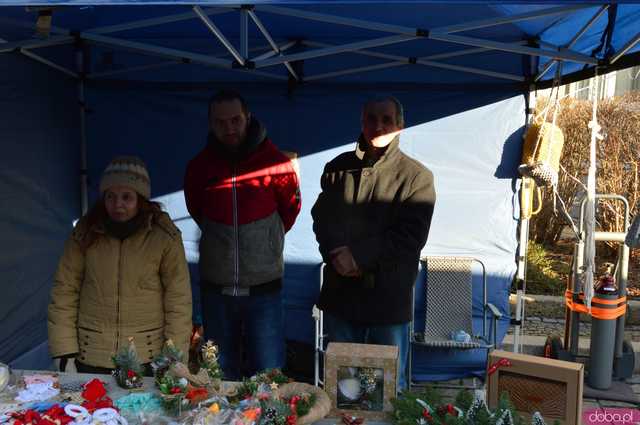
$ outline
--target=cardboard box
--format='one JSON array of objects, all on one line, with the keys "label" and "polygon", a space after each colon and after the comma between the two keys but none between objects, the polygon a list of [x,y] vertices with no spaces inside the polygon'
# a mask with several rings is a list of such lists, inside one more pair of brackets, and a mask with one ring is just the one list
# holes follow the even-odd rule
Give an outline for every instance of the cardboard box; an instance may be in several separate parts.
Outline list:
[{"label": "cardboard box", "polygon": [[[534,412],[539,411],[547,423],[552,423],[557,420],[566,425],[580,425],[582,407],[584,364],[496,350],[490,353],[487,367],[488,403],[491,409],[496,408],[501,392],[507,392],[516,410],[528,419]],[[511,364],[495,367],[501,359],[507,359]]]},{"label": "cardboard box", "polygon": [[345,343],[332,343],[328,345],[325,355],[325,391],[329,394],[332,404],[331,416],[338,416],[343,413],[354,416],[380,420],[385,419],[388,413],[392,411],[391,398],[396,396],[398,370],[398,347],[392,346]]}]

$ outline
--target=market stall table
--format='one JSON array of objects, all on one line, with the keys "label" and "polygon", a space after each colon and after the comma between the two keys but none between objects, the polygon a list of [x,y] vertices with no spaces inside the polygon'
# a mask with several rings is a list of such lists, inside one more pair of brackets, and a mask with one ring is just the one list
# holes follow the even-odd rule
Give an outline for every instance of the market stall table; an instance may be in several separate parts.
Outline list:
[{"label": "market stall table", "polygon": [[[143,385],[140,389],[132,391],[118,386],[113,376],[104,374],[63,373],[50,371],[20,370],[12,370],[9,385],[4,391],[0,392],[0,417],[7,412],[21,410],[33,402],[29,402],[21,404],[15,401],[15,398],[18,393],[17,385],[22,382],[25,376],[45,374],[57,376],[59,384],[63,388],[71,386],[74,390],[75,396],[80,391],[82,385],[94,379],[98,379],[105,383],[105,387],[108,396],[115,402],[119,399],[133,393],[147,393],[160,394],[153,377],[143,377]],[[49,403],[59,403],[68,402],[71,394],[61,390],[60,394],[46,401]],[[314,425],[332,425],[341,423],[340,418],[327,418],[314,422]],[[240,384],[236,382],[226,381],[223,384],[223,389],[229,389]],[[374,421],[367,421],[367,425],[388,425],[388,422]],[[72,403],[78,403],[80,400],[73,400]]]}]

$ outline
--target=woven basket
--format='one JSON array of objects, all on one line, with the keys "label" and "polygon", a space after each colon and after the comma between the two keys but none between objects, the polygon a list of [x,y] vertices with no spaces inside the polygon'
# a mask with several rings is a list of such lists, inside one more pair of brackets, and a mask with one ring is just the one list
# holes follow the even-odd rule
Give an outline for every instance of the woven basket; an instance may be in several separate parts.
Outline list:
[{"label": "woven basket", "polygon": [[318,387],[304,383],[293,382],[293,383],[284,384],[278,388],[278,393],[281,398],[287,398],[304,393],[315,395],[316,400],[314,405],[306,415],[297,419],[297,423],[303,425],[315,422],[325,417],[331,411],[331,402],[329,397],[325,391]]},{"label": "woven basket", "polygon": [[564,137],[561,129],[557,126],[547,122],[541,125],[538,123],[532,124],[527,131],[524,142],[522,158],[522,165],[520,165],[519,170],[523,175],[533,178],[538,186],[543,187],[556,185],[558,181],[558,174],[562,150],[564,142]]}]

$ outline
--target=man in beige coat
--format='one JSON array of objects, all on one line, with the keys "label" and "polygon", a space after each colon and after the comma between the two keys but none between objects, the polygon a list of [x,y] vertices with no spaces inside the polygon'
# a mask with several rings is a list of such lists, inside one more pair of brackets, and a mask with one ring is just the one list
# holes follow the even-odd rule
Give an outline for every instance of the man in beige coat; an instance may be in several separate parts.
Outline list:
[{"label": "man in beige coat", "polygon": [[66,244],[55,277],[48,314],[49,347],[52,357],[60,359],[60,370],[71,370],[74,362],[79,372],[90,373],[107,373],[114,368],[112,356],[128,343],[128,338],[133,336],[141,363],[149,363],[159,353],[165,341],[170,338],[186,354],[191,328],[192,303],[189,274],[180,233],[167,214],[161,211],[159,205],[150,201],[150,183],[148,173],[143,162],[137,158],[121,157],[110,162],[101,179],[100,190],[102,197],[87,215],[81,218]]}]

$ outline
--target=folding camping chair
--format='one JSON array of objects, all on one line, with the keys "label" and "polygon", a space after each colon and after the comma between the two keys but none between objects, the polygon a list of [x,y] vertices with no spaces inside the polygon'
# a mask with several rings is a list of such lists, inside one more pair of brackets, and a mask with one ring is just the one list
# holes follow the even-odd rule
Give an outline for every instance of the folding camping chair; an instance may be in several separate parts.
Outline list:
[{"label": "folding camping chair", "polygon": [[[503,316],[493,304],[487,302],[486,268],[483,262],[475,258],[463,257],[426,256],[421,259],[421,263],[426,270],[425,293],[425,332],[415,332],[415,312],[410,325],[410,346],[408,364],[408,381],[409,388],[414,385],[412,369],[413,346],[419,346],[450,350],[486,349],[487,353],[497,345],[497,321]],[[482,272],[483,314],[482,331],[480,335],[474,334],[472,326],[472,267],[474,263],[480,266]],[[487,315],[489,311],[493,317],[493,342],[489,342],[487,328]],[[468,341],[459,341],[452,338],[452,334],[463,331],[472,338]]]}]

